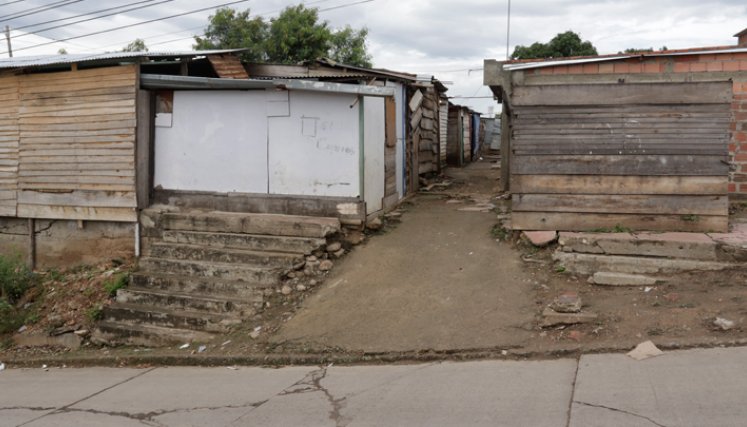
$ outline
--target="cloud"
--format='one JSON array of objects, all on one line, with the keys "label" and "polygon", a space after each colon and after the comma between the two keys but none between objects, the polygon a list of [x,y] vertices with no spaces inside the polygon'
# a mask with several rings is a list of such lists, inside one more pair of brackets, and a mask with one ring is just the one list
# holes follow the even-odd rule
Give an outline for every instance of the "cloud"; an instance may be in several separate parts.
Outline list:
[{"label": "cloud", "polygon": [[[357,0],[307,0],[306,5],[320,7],[322,17],[335,26],[369,27],[369,45],[375,65],[397,70],[434,74],[441,79],[451,81],[449,95],[476,96],[490,95],[482,85],[481,62],[487,58],[505,58],[506,51],[507,0],[381,0],[330,10],[324,10],[353,3]],[[618,1],[606,0],[543,0],[521,1],[514,0],[512,4],[510,47],[548,40],[558,33],[571,29],[594,44],[601,53],[614,53],[631,47],[678,48],[734,44],[732,35],[747,26],[747,4],[742,0],[721,0],[706,2],[699,0]],[[182,50],[192,48],[191,35],[201,33],[211,12],[195,14],[38,48],[19,51],[18,55],[54,53],[62,46],[70,52],[116,50],[138,37],[159,50]],[[49,40],[41,37],[65,38],[220,4],[229,0],[176,0],[120,15],[64,27],[47,32],[14,40],[18,49]],[[0,23],[17,27],[126,4],[115,0],[86,0],[64,7]],[[234,6],[271,18],[283,7],[297,3],[286,0],[256,0]],[[29,0],[6,6],[0,5],[0,16],[50,3],[42,0]],[[493,102],[488,99],[459,99],[460,103],[485,111]]]}]

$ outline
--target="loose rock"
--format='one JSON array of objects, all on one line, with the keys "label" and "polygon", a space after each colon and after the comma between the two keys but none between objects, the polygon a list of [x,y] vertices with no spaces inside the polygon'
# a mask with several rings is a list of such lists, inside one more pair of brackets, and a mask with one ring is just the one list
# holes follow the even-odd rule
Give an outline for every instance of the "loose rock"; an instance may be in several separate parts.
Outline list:
[{"label": "loose rock", "polygon": [[551,303],[550,308],[557,312],[562,313],[577,313],[581,311],[582,305],[582,301],[578,294],[574,292],[567,292],[560,295]]},{"label": "loose rock", "polygon": [[323,260],[319,265],[318,269],[321,271],[328,271],[332,269],[334,264],[333,263],[331,260]]},{"label": "loose rock", "polygon": [[382,220],[378,217],[373,219],[366,224],[367,228],[368,228],[372,230],[378,230],[382,228],[383,224]]},{"label": "loose rock", "polygon": [[306,286],[302,284],[300,284],[296,286],[297,291],[302,292],[307,290]]},{"label": "loose rock", "polygon": [[724,318],[718,317],[717,316],[713,323],[714,325],[723,331],[727,331],[733,329],[735,325],[735,322]]},{"label": "loose rock", "polygon": [[350,244],[355,246],[360,244],[364,241],[365,237],[364,233],[358,230],[352,230],[348,232],[348,233],[344,238],[344,240]]},{"label": "loose rock", "polygon": [[340,242],[334,242],[327,245],[326,249],[328,253],[334,253],[338,251],[342,248],[342,246]]},{"label": "loose rock", "polygon": [[546,327],[558,325],[567,325],[589,323],[596,321],[598,317],[596,313],[559,313],[548,307],[544,311],[542,315],[543,319],[541,326]]},{"label": "loose rock", "polygon": [[345,255],[345,250],[343,249],[341,249],[332,254],[334,258],[340,258]]},{"label": "loose rock", "polygon": [[527,238],[531,244],[537,247],[544,247],[556,241],[558,237],[557,231],[524,231],[523,236]]},{"label": "loose rock", "polygon": [[292,293],[292,289],[290,286],[286,285],[284,285],[281,289],[281,293],[286,296],[291,294]]}]

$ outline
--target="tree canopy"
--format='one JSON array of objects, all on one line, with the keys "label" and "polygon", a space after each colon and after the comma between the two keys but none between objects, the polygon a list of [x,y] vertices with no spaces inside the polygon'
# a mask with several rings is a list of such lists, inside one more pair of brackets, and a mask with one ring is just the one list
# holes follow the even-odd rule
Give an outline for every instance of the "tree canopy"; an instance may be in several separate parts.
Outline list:
[{"label": "tree canopy", "polygon": [[137,38],[122,49],[123,52],[146,52],[149,50],[148,49],[143,39]]},{"label": "tree canopy", "polygon": [[517,46],[511,56],[512,59],[558,58],[560,57],[583,56],[597,55],[598,53],[595,47],[588,41],[582,41],[581,37],[576,33],[570,30],[563,33],[559,33],[547,43],[536,42],[529,46]]},{"label": "tree canopy", "polygon": [[341,63],[365,67],[371,67],[371,55],[367,52],[366,39],[369,31],[365,28],[357,30],[347,26],[342,29],[332,29],[327,21],[321,20],[317,8],[308,8],[300,4],[285,8],[279,16],[268,21],[259,16],[252,16],[249,9],[240,12],[230,8],[222,8],[209,18],[209,22],[203,36],[196,36],[194,48],[198,50],[236,48],[245,48],[249,50],[241,54],[243,60],[251,62],[266,62],[291,64],[323,57],[327,57]]}]

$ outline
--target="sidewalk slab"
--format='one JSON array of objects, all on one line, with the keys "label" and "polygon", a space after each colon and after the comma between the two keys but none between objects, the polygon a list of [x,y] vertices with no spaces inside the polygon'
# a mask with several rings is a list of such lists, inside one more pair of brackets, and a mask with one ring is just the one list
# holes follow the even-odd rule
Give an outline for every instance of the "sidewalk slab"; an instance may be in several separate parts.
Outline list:
[{"label": "sidewalk slab", "polygon": [[577,427],[594,425],[615,426],[743,426],[747,415],[747,407],[744,403],[747,393],[747,348],[693,350],[669,352],[661,356],[638,362],[624,355],[589,355],[581,357],[578,372],[570,425]]},{"label": "sidewalk slab", "polygon": [[564,427],[567,421],[568,409],[576,367],[576,361],[567,359],[550,361],[489,361],[417,365],[333,367],[317,373],[316,384],[311,378],[261,406],[240,420],[246,425],[298,425],[331,426],[339,425],[384,426],[503,426]]}]

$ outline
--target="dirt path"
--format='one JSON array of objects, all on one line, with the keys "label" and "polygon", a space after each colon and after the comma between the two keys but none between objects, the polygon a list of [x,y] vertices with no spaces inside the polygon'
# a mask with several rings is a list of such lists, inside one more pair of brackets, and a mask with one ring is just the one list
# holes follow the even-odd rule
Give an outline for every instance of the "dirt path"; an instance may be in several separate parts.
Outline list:
[{"label": "dirt path", "polygon": [[[271,340],[276,343],[296,343],[313,348],[326,347],[368,351],[451,350],[523,345],[529,337],[535,311],[532,286],[518,253],[506,243],[497,243],[490,230],[497,223],[495,212],[460,211],[466,207],[476,207],[472,200],[459,201],[437,196],[419,196],[408,209],[400,225],[356,250],[337,266],[318,293],[304,302],[303,307]],[[464,182],[449,191],[473,193],[473,200],[484,203],[492,199],[497,172],[485,161],[451,174]]]}]

